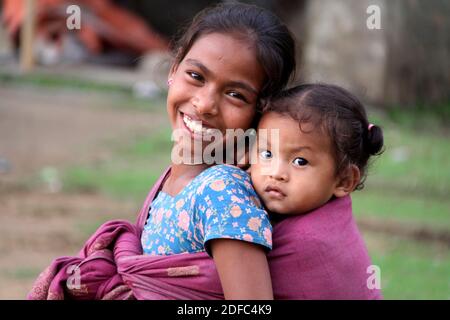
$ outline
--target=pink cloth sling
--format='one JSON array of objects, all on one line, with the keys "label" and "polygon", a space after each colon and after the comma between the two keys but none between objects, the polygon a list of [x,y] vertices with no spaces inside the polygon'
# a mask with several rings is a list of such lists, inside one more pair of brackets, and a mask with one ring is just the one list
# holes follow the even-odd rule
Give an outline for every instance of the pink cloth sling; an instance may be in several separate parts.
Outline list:
[{"label": "pink cloth sling", "polygon": [[333,199],[321,207],[306,214],[293,216],[284,219],[274,225],[273,230],[273,248],[268,257],[274,295],[275,299],[319,299],[336,300],[340,299],[373,300],[382,298],[381,291],[368,284],[368,280],[372,273],[368,273],[368,267],[372,264],[364,242],[352,214],[352,205],[350,195],[342,198]]},{"label": "pink cloth sling", "polygon": [[188,300],[203,299],[224,299],[223,293],[218,275],[213,261],[206,253],[180,254],[168,256],[155,256],[143,255],[140,239],[143,227],[145,224],[149,206],[159,190],[170,169],[168,169],[159,179],[150,191],[139,214],[137,225],[121,220],[110,221],[102,225],[86,243],[77,257],[61,257],[54,260],[49,267],[40,274],[27,297],[29,299],[170,299],[184,299]]},{"label": "pink cloth sling", "polygon": [[[155,256],[143,255],[140,239],[147,217],[150,205],[170,171],[169,167],[158,180],[150,191],[140,211],[136,225],[120,220],[115,220],[103,224],[87,242],[77,257],[61,257],[54,260],[49,267],[40,274],[28,295],[29,299],[224,299],[223,293],[214,262],[206,253],[180,254],[165,256]],[[275,299],[376,299],[381,297],[379,290],[369,290],[366,285],[367,275],[365,271],[370,262],[367,252],[351,215],[351,201],[349,197],[333,201],[312,213],[283,220],[275,225],[273,234],[274,248],[269,257]]]}]

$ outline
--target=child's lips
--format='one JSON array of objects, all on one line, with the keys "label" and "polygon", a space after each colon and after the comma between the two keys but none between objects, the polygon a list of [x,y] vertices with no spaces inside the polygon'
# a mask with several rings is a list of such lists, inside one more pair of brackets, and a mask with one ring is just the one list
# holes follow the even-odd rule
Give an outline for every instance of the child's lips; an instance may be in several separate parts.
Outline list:
[{"label": "child's lips", "polygon": [[269,185],[264,190],[268,195],[277,199],[282,199],[287,196],[286,195],[279,187],[275,186]]}]

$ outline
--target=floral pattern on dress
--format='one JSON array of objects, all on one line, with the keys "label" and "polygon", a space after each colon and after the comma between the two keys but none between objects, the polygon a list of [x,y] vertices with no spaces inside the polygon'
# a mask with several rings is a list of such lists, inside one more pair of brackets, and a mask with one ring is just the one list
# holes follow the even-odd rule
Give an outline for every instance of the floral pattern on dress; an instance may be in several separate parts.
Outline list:
[{"label": "floral pattern on dress", "polygon": [[207,251],[208,247],[207,242],[213,239],[225,238],[246,241],[261,245],[268,249],[272,248],[272,229],[267,212],[264,209],[251,183],[248,173],[234,166],[228,165],[216,165],[205,170],[197,176],[178,194],[173,196],[161,191],[153,201],[150,209],[148,218],[141,237],[144,254],[155,255],[166,255]]}]

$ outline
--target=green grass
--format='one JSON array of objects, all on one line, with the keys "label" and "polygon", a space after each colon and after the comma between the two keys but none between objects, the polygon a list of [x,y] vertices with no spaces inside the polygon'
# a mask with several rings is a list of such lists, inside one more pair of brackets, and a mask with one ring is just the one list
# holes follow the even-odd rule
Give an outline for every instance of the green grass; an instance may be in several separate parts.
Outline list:
[{"label": "green grass", "polygon": [[133,93],[133,88],[121,84],[107,83],[91,80],[58,75],[44,74],[37,73],[31,74],[16,75],[0,72],[0,85],[8,86],[23,87],[24,89],[31,88],[36,89],[43,88],[48,91],[55,90],[59,91],[64,90],[77,91],[81,93],[85,93],[94,92],[102,94],[114,95],[113,103],[109,107],[120,109],[130,109],[161,113],[165,113],[165,102],[166,94],[163,92],[152,99],[136,97]]},{"label": "green grass", "polygon": [[[434,135],[427,133],[419,133],[406,129],[392,128],[388,127],[385,131],[386,148],[384,153],[374,167],[372,171],[376,174],[375,181],[395,181],[395,188],[402,188],[413,187],[419,190],[430,190],[439,195],[450,193],[450,172],[449,168],[450,160],[450,145],[449,141],[450,135]],[[386,183],[384,187],[388,187],[390,183]]]},{"label": "green grass", "polygon": [[395,117],[389,116],[375,120],[383,126],[385,141],[385,152],[376,159],[370,169],[365,188],[352,194],[356,215],[376,217],[383,219],[388,218],[409,223],[439,227],[450,231],[450,132],[447,127],[442,125],[443,120],[438,118],[442,111],[436,115],[428,115],[428,122],[435,125],[429,131],[425,125],[418,130],[413,129],[414,125],[418,120],[414,118],[415,113],[395,113]]},{"label": "green grass", "polygon": [[355,217],[363,217],[368,216],[383,219],[395,220],[415,225],[422,225],[441,230],[442,229],[447,230],[450,234],[450,200],[443,201],[438,199],[413,195],[392,193],[379,189],[371,190],[364,191],[353,197],[353,206]]},{"label": "green grass", "polygon": [[107,93],[112,92],[119,92],[126,93],[131,95],[131,88],[122,85],[96,82],[84,79],[58,75],[33,74],[23,75],[15,75],[3,73],[0,73],[0,84],[17,85],[31,85],[36,87],[57,88],[68,88],[78,90],[98,91]]},{"label": "green grass", "polygon": [[143,199],[150,188],[159,176],[163,170],[170,162],[170,153],[171,149],[170,130],[167,128],[154,132],[150,137],[143,137],[139,138],[131,145],[115,147],[115,155],[112,160],[93,166],[74,166],[67,169],[63,176],[63,184],[66,191],[99,192],[118,198],[128,198],[136,200]]},{"label": "green grass", "polygon": [[380,267],[381,275],[381,288],[385,299],[450,299],[450,253],[447,246],[443,245],[431,245],[428,243],[422,243],[408,239],[397,238],[395,235],[388,236],[371,232],[366,232],[365,237],[370,255],[371,253],[372,263]]},{"label": "green grass", "polygon": [[393,106],[387,110],[387,117],[396,125],[404,129],[409,129],[418,132],[424,132],[436,134],[440,134],[444,129],[449,135],[450,123],[450,103],[445,103],[438,105],[430,106],[426,104],[419,104],[415,106],[410,106],[405,109],[400,106]]},{"label": "green grass", "polygon": [[35,279],[36,277],[42,270],[38,269],[39,268],[25,267],[21,267],[17,268],[4,270],[1,272],[10,278],[21,280],[26,279]]},{"label": "green grass", "polygon": [[[388,223],[393,222],[415,227],[426,227],[437,231],[450,233],[450,129],[449,125],[450,105],[437,109],[432,113],[421,109],[408,112],[402,110],[390,111],[383,116],[376,114],[373,121],[383,126],[385,141],[385,151],[374,163],[369,172],[365,188],[352,195],[355,216],[361,218],[367,217]],[[364,233],[373,263],[381,267],[382,289],[385,299],[450,299],[450,244],[431,242],[422,242],[415,239],[398,238],[395,234],[377,233],[365,231]]]}]

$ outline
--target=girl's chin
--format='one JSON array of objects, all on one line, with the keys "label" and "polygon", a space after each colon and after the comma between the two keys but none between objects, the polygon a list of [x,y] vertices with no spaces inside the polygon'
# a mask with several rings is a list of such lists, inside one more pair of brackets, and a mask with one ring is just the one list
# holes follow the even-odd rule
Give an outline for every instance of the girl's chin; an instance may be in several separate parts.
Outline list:
[{"label": "girl's chin", "polygon": [[278,202],[269,201],[265,201],[265,207],[271,212],[275,213],[279,215],[290,215],[292,214],[286,206]]}]

